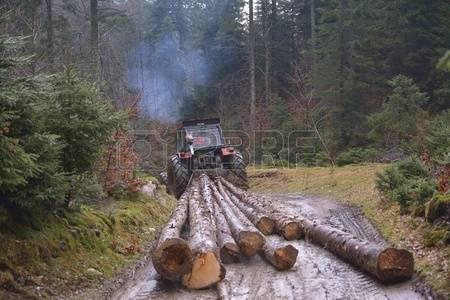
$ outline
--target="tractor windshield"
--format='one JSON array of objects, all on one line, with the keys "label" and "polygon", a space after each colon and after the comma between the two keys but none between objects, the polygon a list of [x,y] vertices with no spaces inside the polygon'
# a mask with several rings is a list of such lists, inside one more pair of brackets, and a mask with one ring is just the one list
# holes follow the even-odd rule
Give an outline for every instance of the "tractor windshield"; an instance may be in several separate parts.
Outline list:
[{"label": "tractor windshield", "polygon": [[213,148],[224,144],[222,133],[219,127],[215,126],[207,126],[203,128],[201,127],[185,127],[186,133],[192,135],[193,141],[193,145],[194,149],[198,149]]}]

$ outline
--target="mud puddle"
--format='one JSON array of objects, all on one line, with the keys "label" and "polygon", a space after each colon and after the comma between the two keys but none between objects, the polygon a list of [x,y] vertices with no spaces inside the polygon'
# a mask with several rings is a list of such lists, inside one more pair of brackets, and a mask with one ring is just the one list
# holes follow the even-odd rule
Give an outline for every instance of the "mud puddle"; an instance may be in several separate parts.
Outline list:
[{"label": "mud puddle", "polygon": [[[303,240],[289,242],[299,250],[297,262],[293,269],[283,272],[277,271],[257,256],[249,259],[239,264],[226,265],[227,272],[226,277],[228,289],[227,293],[233,299],[363,299],[404,299],[413,300],[426,298],[415,291],[414,285],[411,281],[399,284],[386,286],[337,258],[332,254],[320,247]],[[293,210],[359,236],[380,243],[384,243],[383,239],[368,221],[362,217],[361,213],[356,209],[340,205],[330,200],[314,197],[306,197],[299,195],[273,195],[265,196],[282,201]],[[148,264],[136,273],[134,277],[113,295],[112,299],[217,299],[219,295],[217,289],[212,289],[197,291],[190,291],[175,284],[160,280],[152,265]]]}]

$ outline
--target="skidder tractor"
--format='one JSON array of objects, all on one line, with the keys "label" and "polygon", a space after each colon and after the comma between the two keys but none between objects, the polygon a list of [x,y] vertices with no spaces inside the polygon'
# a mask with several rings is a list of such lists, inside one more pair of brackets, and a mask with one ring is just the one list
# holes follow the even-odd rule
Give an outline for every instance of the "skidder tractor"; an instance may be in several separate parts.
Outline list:
[{"label": "skidder tractor", "polygon": [[220,119],[205,119],[203,120],[184,121],[181,128],[177,131],[177,153],[169,158],[167,169],[167,187],[169,192],[179,198],[183,193],[189,183],[191,177],[194,172],[198,172],[209,173],[213,172],[218,175],[226,177],[235,184],[242,188],[247,189],[248,185],[246,167],[242,154],[238,152],[226,142],[220,124]]}]

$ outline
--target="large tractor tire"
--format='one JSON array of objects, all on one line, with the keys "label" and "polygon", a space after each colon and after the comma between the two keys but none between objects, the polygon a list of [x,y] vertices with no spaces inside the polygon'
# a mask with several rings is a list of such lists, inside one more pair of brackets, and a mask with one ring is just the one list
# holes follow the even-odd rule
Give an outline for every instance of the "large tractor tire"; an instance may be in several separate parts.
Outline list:
[{"label": "large tractor tire", "polygon": [[167,186],[168,192],[176,197],[177,199],[180,198],[189,183],[190,177],[189,171],[187,165],[181,161],[177,155],[175,155],[170,158],[168,162],[167,173]]},{"label": "large tractor tire", "polygon": [[249,188],[247,175],[246,168],[246,164],[242,155],[240,152],[236,152],[236,153],[228,158],[224,163],[224,167],[228,172],[227,176],[226,174],[227,179],[240,188],[246,190]]}]

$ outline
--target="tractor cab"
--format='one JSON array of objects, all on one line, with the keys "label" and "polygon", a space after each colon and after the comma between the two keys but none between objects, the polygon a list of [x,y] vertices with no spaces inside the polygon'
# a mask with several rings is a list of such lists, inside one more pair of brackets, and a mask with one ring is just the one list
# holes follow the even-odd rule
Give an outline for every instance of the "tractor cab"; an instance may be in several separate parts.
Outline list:
[{"label": "tractor cab", "polygon": [[219,119],[206,119],[208,120],[189,121],[185,121],[178,133],[177,144],[177,152],[196,151],[204,151],[213,150],[225,146],[225,142]]},{"label": "tractor cab", "polygon": [[228,170],[239,178],[238,186],[247,187],[247,175],[245,169],[246,165],[241,154],[232,147],[226,143],[220,124],[220,119],[203,119],[183,122],[177,133],[177,154],[173,155],[169,160],[167,174],[168,178],[168,190],[177,197],[180,197],[187,185],[193,172],[198,169],[204,172],[208,170]]}]

